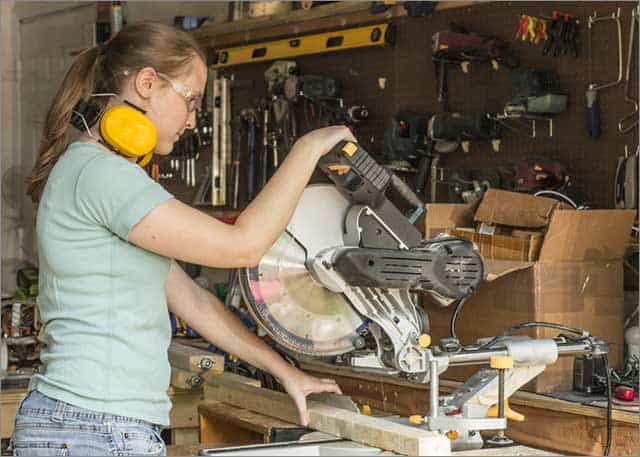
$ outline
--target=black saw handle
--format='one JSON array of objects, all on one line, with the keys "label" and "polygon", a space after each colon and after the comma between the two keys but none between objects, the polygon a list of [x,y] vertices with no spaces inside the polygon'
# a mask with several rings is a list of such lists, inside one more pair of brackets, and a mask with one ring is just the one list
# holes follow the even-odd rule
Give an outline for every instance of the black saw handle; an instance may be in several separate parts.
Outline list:
[{"label": "black saw handle", "polygon": [[325,155],[318,162],[319,167],[352,202],[377,207],[386,198],[385,193],[390,184],[409,203],[415,208],[409,219],[412,224],[425,212],[425,205],[407,184],[389,170],[379,165],[358,143],[343,140],[338,143]]}]

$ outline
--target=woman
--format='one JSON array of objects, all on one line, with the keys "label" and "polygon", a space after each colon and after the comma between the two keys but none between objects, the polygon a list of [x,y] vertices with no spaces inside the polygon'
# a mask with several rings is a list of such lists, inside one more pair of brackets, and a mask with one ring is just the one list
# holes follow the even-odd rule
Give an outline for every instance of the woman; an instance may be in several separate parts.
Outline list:
[{"label": "woman", "polygon": [[126,26],[109,44],[91,48],[79,56],[69,70],[47,114],[40,151],[30,182],[29,193],[38,206],[37,229],[40,275],[39,305],[46,332],[41,357],[44,370],[32,378],[30,392],[19,407],[12,441],[15,455],[163,454],[167,451],[158,432],[169,423],[170,402],[167,396],[170,374],[167,352],[171,334],[168,310],[180,316],[205,339],[277,377],[299,409],[301,423],[307,425],[306,395],[316,392],[340,392],[334,380],[312,378],[291,366],[226,310],[216,297],[194,284],[174,259],[211,267],[234,268],[256,265],[285,228],[318,159],[341,139],[355,140],[345,127],[331,127],[314,131],[299,139],[269,183],[232,225],[224,224],[178,201],[148,176],[135,160],[116,153],[89,121],[79,140],[69,144],[70,120],[80,100],[88,100],[103,107],[128,104],[142,109],[157,128],[156,154],[167,155],[184,130],[195,127],[195,112],[201,101],[207,78],[206,58],[190,35],[160,23],[147,22]]}]

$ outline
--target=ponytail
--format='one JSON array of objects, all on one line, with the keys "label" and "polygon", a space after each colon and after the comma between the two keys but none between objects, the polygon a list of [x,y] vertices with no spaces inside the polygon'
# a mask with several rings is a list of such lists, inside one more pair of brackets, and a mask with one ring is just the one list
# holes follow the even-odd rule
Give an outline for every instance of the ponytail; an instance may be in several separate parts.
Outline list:
[{"label": "ponytail", "polygon": [[38,156],[33,169],[31,176],[26,179],[27,193],[35,204],[39,203],[47,180],[52,169],[69,144],[69,131],[72,112],[78,102],[93,92],[96,65],[100,51],[100,46],[95,46],[82,53],[74,62],[68,71],[48,110],[40,143]]}]

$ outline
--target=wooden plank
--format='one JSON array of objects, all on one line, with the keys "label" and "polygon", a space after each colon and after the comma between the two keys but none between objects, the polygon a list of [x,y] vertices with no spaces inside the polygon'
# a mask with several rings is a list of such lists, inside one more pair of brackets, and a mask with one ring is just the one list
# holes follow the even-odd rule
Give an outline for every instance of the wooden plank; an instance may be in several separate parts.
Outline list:
[{"label": "wooden plank", "polygon": [[186,390],[170,388],[168,393],[169,397],[172,402],[172,408],[170,412],[170,429],[183,428],[189,428],[198,427],[198,414],[197,410],[198,406],[204,399],[204,393],[202,389],[192,389]]},{"label": "wooden plank", "polygon": [[200,444],[196,445],[166,445],[167,451],[167,456],[171,457],[178,456],[195,456],[199,455],[200,448],[202,449]]},{"label": "wooden plank", "polygon": [[[371,446],[393,451],[406,455],[447,455],[451,452],[449,440],[435,432],[429,432],[341,409],[317,402],[308,401],[309,419],[309,427],[333,435]],[[283,393],[245,385],[216,378],[211,381],[211,393],[215,400],[274,417],[289,422],[300,424],[297,408],[289,396]]]},{"label": "wooden plank", "polygon": [[[602,419],[574,414],[555,411],[535,407],[519,406],[518,411],[524,414],[526,418],[524,423],[510,422],[507,435],[518,442],[530,445],[556,449],[575,455],[603,455],[603,448],[606,441],[606,421]],[[627,456],[637,456],[639,452],[638,432],[638,426],[628,423],[614,422],[610,455]]]},{"label": "wooden plank", "polygon": [[[606,408],[584,405],[526,392],[518,392],[510,398],[510,404],[514,410],[525,415],[525,422],[510,422],[506,433],[515,440],[523,444],[543,447],[579,455],[602,455],[603,442],[606,438]],[[335,379],[343,392],[351,396],[354,401],[388,412],[404,415],[417,414],[425,415],[428,411],[428,385],[414,384],[393,377],[355,373],[344,367],[335,367],[314,363],[302,363],[302,368],[311,374]],[[613,424],[612,455],[637,455],[639,444],[638,413],[613,409]],[[450,392],[459,386],[459,382],[441,380],[441,393]]]},{"label": "wooden plank", "polygon": [[199,442],[199,430],[198,426],[193,428],[187,428],[171,429],[170,431],[171,443],[177,445],[197,445]]},{"label": "wooden plank", "polygon": [[7,439],[11,437],[14,427],[14,420],[19,403],[27,395],[27,389],[8,389],[0,392],[0,437],[3,439]]},{"label": "wooden plank", "polygon": [[226,371],[223,373],[215,376],[211,376],[207,374],[204,375],[204,385],[203,389],[204,393],[204,400],[211,400],[213,395],[211,392],[211,387],[210,383],[216,378],[220,376],[226,379],[234,381],[240,384],[245,384],[249,386],[257,387],[261,387],[260,381],[256,379],[248,378],[245,376],[241,376],[237,374]]},{"label": "wooden plank", "polygon": [[[202,425],[202,420],[223,422],[261,435],[265,444],[271,442],[272,431],[277,428],[283,429],[288,428],[300,429],[299,425],[231,405],[214,401],[209,401],[198,406],[198,411]],[[203,436],[203,440],[207,441]]]},{"label": "wooden plank", "polygon": [[309,11],[305,10],[298,10],[292,11],[284,15],[274,15],[251,18],[209,25],[205,24],[193,32],[194,37],[204,46],[213,46],[220,45],[219,37],[232,35],[242,36],[246,37],[248,32],[264,29],[272,29],[275,27],[295,23],[314,21],[329,17],[338,16],[351,13],[364,11],[368,9],[368,5],[358,2],[342,2],[337,4],[320,6]]},{"label": "wooden plank", "polygon": [[[396,17],[406,16],[406,12],[403,6],[394,6],[384,13],[374,14],[369,13],[369,2],[339,2],[329,5],[324,5],[308,10],[295,10],[285,15],[267,16],[217,24],[204,25],[192,33],[203,47],[219,48],[234,45],[246,44],[282,36],[289,36],[312,33],[322,30],[338,29],[375,21],[387,20]],[[436,7],[437,11],[470,6],[475,2],[469,1],[464,1],[450,2],[439,2]]]},{"label": "wooden plank", "polygon": [[224,372],[224,357],[220,355],[204,350],[172,341],[168,351],[168,355],[171,366],[183,370],[195,373],[201,373],[207,371]]},{"label": "wooden plank", "polygon": [[216,404],[224,408],[230,406],[219,403],[208,402],[199,406],[200,442],[210,443],[212,447],[234,446],[243,445],[265,443],[264,436],[262,432],[253,428],[242,425],[236,420],[229,419],[221,414],[216,414]]}]

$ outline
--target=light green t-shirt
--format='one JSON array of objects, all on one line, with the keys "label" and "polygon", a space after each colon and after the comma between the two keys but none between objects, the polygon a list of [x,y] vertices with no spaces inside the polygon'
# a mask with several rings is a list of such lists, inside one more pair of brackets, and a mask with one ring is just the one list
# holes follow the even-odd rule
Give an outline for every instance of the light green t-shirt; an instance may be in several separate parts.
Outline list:
[{"label": "light green t-shirt", "polygon": [[170,368],[167,352],[171,337],[171,328],[166,300],[165,285],[171,260],[127,242],[130,229],[156,206],[173,197],[137,165],[91,142],[74,142],[62,155],[51,172],[38,208],[37,233],[39,256],[39,292],[38,303],[44,325],[45,344],[40,355],[44,370],[33,377],[30,386],[51,397],[83,408],[142,419],[157,424],[168,425],[171,405],[167,392],[170,380]]}]

